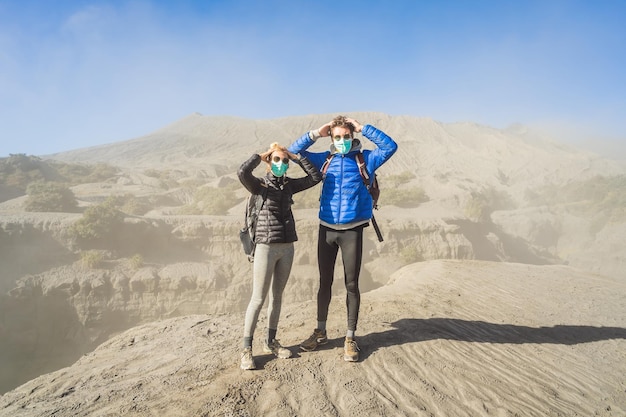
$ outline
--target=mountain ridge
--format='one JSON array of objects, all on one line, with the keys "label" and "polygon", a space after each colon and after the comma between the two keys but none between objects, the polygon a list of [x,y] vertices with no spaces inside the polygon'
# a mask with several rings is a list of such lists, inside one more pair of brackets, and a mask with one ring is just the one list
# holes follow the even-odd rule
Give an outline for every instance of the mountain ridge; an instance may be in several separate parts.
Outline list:
[{"label": "mountain ridge", "polygon": [[[335,114],[324,114],[255,120],[232,116],[205,116],[198,113],[193,113],[148,134],[128,140],[52,154],[44,157],[69,162],[105,162],[128,167],[136,167],[136,160],[144,164],[146,151],[157,153],[168,151],[183,157],[153,161],[169,165],[203,159],[211,162],[212,152],[219,153],[226,151],[231,155],[239,156],[238,151],[246,151],[243,155],[266,148],[274,141],[287,145],[309,130],[316,128],[330,120]],[[514,140],[513,145],[527,144],[540,145],[543,149],[549,151],[563,150],[593,159],[601,157],[588,151],[582,151],[534,133],[527,128],[516,128],[498,129],[470,122],[441,123],[427,117],[393,116],[377,112],[354,112],[346,114],[364,123],[370,123],[389,134],[399,143],[436,144],[438,139],[456,140],[456,144],[482,149],[480,138]],[[200,155],[194,154],[192,149],[183,154],[179,149],[190,146],[201,149]],[[328,146],[322,138],[322,146],[315,145],[315,149],[323,150]],[[147,142],[155,149],[145,149]]]}]

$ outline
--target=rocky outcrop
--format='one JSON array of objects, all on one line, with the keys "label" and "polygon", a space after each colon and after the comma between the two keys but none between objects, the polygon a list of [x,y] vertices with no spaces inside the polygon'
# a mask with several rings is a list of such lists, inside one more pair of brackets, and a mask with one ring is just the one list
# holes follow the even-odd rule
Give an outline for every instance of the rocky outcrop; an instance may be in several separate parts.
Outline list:
[{"label": "rocky outcrop", "polygon": [[309,335],[315,320],[315,302],[284,303],[279,330],[281,343],[293,352],[293,357],[285,360],[261,352],[261,341],[267,317],[262,312],[253,348],[258,370],[241,372],[238,364],[243,316],[239,315],[199,314],[154,321],[117,334],[68,367],[38,377],[0,396],[0,417],[60,416],[69,417],[102,415],[147,417],[158,416],[403,416],[424,415],[447,416],[473,415],[592,416],[623,416],[626,410],[625,375],[626,321],[625,284],[567,266],[536,266],[516,263],[438,260],[408,265],[392,275],[389,284],[363,295],[357,340],[360,348],[360,362],[351,364],[342,361],[345,326],[344,297],[333,298],[328,324],[328,344],[312,352],[301,352],[296,345]]},{"label": "rocky outcrop", "polygon": [[[242,253],[238,236],[239,220],[229,216],[165,216],[158,218],[126,218],[124,231],[107,248],[99,249],[103,260],[96,266],[88,267],[63,231],[76,216],[59,214],[44,221],[32,223],[23,220],[4,222],[1,228],[5,245],[20,249],[20,253],[33,254],[27,267],[33,272],[18,278],[19,269],[13,266],[13,275],[3,276],[5,287],[12,287],[3,295],[0,324],[0,350],[7,353],[1,366],[16,366],[27,371],[18,375],[4,372],[0,387],[5,390],[35,375],[43,369],[54,369],[68,364],[112,335],[139,324],[188,314],[241,314],[246,308],[251,292],[251,265]],[[392,221],[381,215],[380,222],[387,240],[378,244],[373,230],[366,229],[364,248],[365,257],[360,288],[365,292],[385,285],[394,271],[409,263],[432,259],[517,259],[514,253],[508,253],[500,242],[505,238],[488,231],[494,240],[484,238],[477,248],[478,225],[455,224],[455,220]],[[312,300],[316,297],[318,276],[316,260],[317,219],[310,218],[300,219],[294,265],[284,298],[294,302]],[[337,268],[334,293],[343,294],[342,269]],[[6,265],[15,265],[6,258]]]}]

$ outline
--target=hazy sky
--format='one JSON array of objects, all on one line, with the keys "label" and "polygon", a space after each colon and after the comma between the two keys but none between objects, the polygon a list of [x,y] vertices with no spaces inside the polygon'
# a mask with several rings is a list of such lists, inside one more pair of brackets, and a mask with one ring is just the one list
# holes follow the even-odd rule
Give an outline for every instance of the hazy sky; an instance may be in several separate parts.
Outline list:
[{"label": "hazy sky", "polygon": [[209,0],[138,1],[0,0],[0,156],[16,153],[40,155],[135,138],[151,132],[195,112],[205,115],[230,115],[256,119],[354,111],[378,111],[393,115],[427,116],[442,122],[469,121],[500,128],[516,123],[546,127],[568,141],[592,140],[603,143],[603,149],[625,149],[626,135],[626,1],[596,0],[480,0],[276,1]]}]

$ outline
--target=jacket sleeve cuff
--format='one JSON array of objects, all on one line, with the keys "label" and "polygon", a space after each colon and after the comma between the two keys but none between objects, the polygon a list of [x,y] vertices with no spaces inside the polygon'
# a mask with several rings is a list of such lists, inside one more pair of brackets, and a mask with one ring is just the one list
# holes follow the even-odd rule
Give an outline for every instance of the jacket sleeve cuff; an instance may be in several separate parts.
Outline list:
[{"label": "jacket sleeve cuff", "polygon": [[316,129],[308,132],[309,138],[314,141],[315,141],[321,137],[321,134],[320,134],[318,129]]}]

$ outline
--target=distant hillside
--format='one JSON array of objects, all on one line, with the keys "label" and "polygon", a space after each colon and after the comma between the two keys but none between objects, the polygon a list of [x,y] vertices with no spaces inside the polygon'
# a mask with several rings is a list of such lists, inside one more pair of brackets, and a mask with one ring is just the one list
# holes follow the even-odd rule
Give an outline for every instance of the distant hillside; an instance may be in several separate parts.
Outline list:
[{"label": "distant hillside", "polygon": [[52,182],[63,183],[69,186],[103,181],[116,175],[120,170],[105,163],[96,163],[92,165],[81,163],[68,163],[52,160],[44,160],[39,157],[20,154],[15,154],[5,158],[0,158],[0,202],[24,195],[29,184],[36,182]]},{"label": "distant hillside", "polygon": [[[461,193],[469,188],[480,187],[507,188],[511,194],[523,193],[528,188],[543,184],[558,184],[587,179],[597,175],[610,176],[626,173],[626,168],[618,162],[607,160],[589,152],[576,149],[540,136],[520,125],[502,130],[470,123],[440,123],[431,119],[405,116],[391,116],[380,113],[347,113],[363,123],[371,123],[387,133],[399,143],[399,150],[392,160],[381,169],[380,175],[407,172],[413,173],[430,196],[438,197],[441,183],[455,187]],[[254,120],[229,117],[203,116],[196,113],[142,137],[126,141],[49,155],[47,158],[68,162],[93,163],[106,163],[129,169],[167,169],[200,170],[214,178],[234,173],[239,164],[250,154],[264,150],[274,141],[288,145],[307,131],[320,126],[330,120],[335,114],[301,116],[267,120]],[[321,151],[328,149],[329,139],[323,138],[310,150]],[[366,148],[372,144],[365,141]]]},{"label": "distant hillside", "polygon": [[[287,145],[309,130],[320,126],[330,120],[335,114],[296,116],[284,118],[257,120],[221,116],[205,116],[195,113],[144,136],[135,139],[98,146],[73,150],[45,156],[59,161],[88,163],[103,162],[126,167],[184,166],[201,168],[208,163],[227,163],[239,162],[242,156],[265,149],[274,141]],[[500,130],[471,123],[441,123],[431,119],[406,116],[392,116],[373,112],[369,113],[345,113],[364,123],[370,123],[385,131],[406,149],[405,158],[394,159],[389,167],[431,168],[434,157],[445,155],[445,166],[463,167],[486,160],[521,174],[551,158],[561,159],[567,157],[580,163],[587,163],[587,168],[599,168],[593,164],[603,165],[605,174],[613,174],[616,164],[598,163],[603,159],[596,155],[557,143],[533,133],[523,126],[515,126],[505,130]],[[528,162],[529,152],[542,156],[532,165],[522,169]],[[320,151],[327,148],[328,138],[322,140],[313,148]],[[455,151],[451,153],[441,153],[453,147]],[[437,165],[443,162],[436,159]],[[497,160],[490,160],[495,155]]]}]

